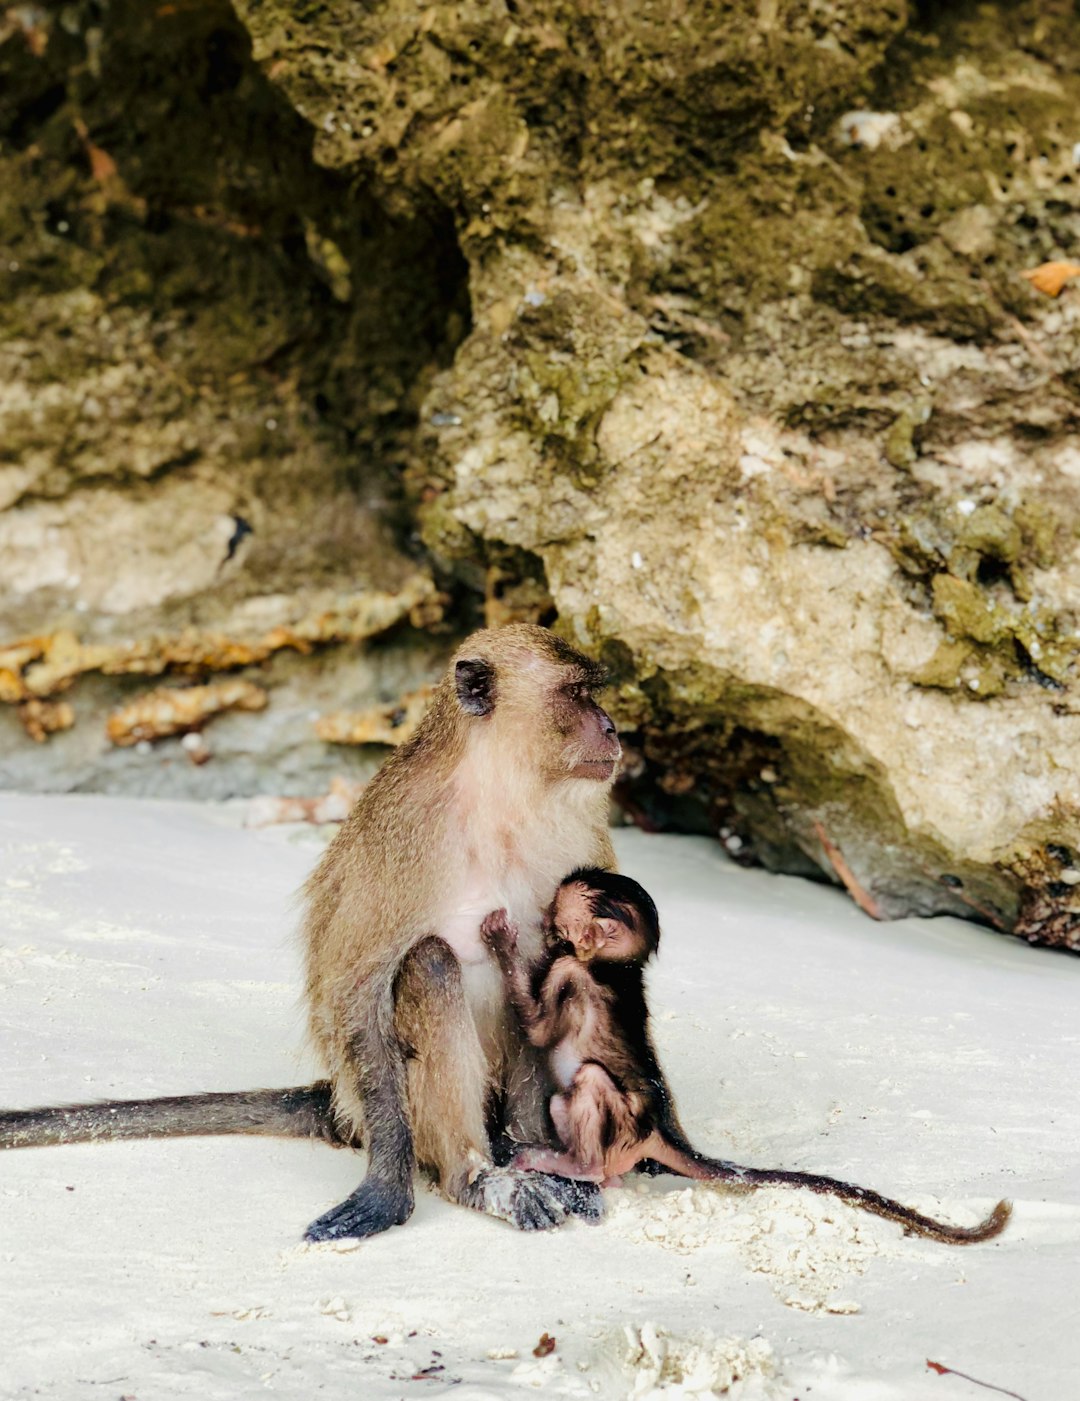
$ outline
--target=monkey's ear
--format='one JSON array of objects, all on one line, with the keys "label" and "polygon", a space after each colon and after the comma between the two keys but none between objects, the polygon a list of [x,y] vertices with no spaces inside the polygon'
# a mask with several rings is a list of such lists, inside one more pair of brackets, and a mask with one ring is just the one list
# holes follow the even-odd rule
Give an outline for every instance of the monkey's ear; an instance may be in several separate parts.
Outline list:
[{"label": "monkey's ear", "polygon": [[476,716],[486,716],[494,710],[496,698],[495,672],[491,664],[480,659],[466,659],[457,662],[455,670],[455,689],[460,704],[467,713]]}]

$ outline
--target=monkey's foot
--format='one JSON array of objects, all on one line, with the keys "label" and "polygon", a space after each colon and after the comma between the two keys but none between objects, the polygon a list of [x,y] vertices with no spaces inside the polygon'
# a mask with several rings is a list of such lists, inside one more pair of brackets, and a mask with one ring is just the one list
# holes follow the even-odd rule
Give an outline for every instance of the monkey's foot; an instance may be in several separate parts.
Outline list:
[{"label": "monkey's foot", "polygon": [[592,1185],[539,1173],[509,1168],[487,1168],[478,1175],[460,1194],[462,1203],[508,1222],[525,1231],[553,1229],[571,1214],[595,1220],[600,1214],[598,1209],[599,1193]]},{"label": "monkey's foot", "polygon": [[310,1224],[304,1235],[305,1242],[317,1242],[350,1238],[365,1238],[382,1232],[395,1225],[404,1224],[412,1214],[414,1203],[412,1190],[395,1184],[369,1180],[365,1182],[345,1200]]},{"label": "monkey's foot", "polygon": [[561,1176],[551,1176],[546,1179],[563,1201],[569,1213],[589,1222],[596,1222],[602,1220],[604,1215],[604,1205],[599,1183],[587,1180],[572,1179]]}]

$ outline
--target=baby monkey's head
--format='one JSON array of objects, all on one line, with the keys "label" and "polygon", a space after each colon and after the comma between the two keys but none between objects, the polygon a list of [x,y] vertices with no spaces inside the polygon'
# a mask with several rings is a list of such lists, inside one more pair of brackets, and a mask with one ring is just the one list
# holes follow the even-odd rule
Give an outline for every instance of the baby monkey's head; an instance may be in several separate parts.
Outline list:
[{"label": "baby monkey's head", "polygon": [[643,964],[658,948],[660,933],[657,910],[653,900],[639,883],[625,876],[595,868],[582,868],[573,872],[560,884],[550,910],[550,925],[555,936],[572,944],[578,958],[584,962],[595,960]]}]

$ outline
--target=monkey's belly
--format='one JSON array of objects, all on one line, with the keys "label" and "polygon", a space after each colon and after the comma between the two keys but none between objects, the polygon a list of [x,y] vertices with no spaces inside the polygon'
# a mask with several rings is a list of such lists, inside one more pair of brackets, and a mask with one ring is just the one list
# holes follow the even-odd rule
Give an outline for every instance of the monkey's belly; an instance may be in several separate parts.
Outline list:
[{"label": "monkey's belly", "polygon": [[582,1059],[578,1051],[574,1038],[568,1037],[558,1043],[551,1052],[550,1059],[551,1072],[562,1089],[568,1089],[582,1064]]},{"label": "monkey's belly", "polygon": [[[442,923],[439,934],[453,950],[459,961],[466,1000],[487,1061],[493,1068],[505,1062],[509,1037],[513,1036],[515,1023],[510,1013],[503,977],[496,961],[480,938],[480,927],[484,918],[494,910],[508,906],[506,895],[502,890],[482,889],[478,881],[470,885],[468,894]],[[520,945],[530,952],[536,941],[535,934],[526,926],[521,929]]]},{"label": "monkey's belly", "polygon": [[500,907],[497,899],[492,903],[493,896],[471,898],[458,905],[443,923],[439,931],[441,937],[450,945],[462,966],[478,965],[490,962],[490,956],[480,937],[480,926],[485,917],[495,909]]},{"label": "monkey's belly", "polygon": [[519,929],[518,949],[526,959],[534,959],[539,949],[540,906],[531,890],[504,876],[499,882],[474,876],[467,880],[462,896],[452,904],[438,931],[440,935],[450,946],[463,966],[486,964],[492,960],[480,937],[480,926],[487,915],[501,908],[507,909],[510,919]]}]

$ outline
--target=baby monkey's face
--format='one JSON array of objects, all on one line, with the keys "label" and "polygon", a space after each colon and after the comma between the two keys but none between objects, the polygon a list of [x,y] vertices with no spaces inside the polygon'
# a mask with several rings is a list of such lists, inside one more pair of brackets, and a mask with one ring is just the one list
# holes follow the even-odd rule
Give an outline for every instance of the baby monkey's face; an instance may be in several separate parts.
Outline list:
[{"label": "baby monkey's face", "polygon": [[647,953],[644,939],[636,918],[630,911],[624,918],[596,914],[595,907],[596,892],[583,881],[573,881],[559,887],[551,908],[550,921],[555,936],[572,944],[576,955],[583,963],[597,960],[630,963],[642,961]]}]

